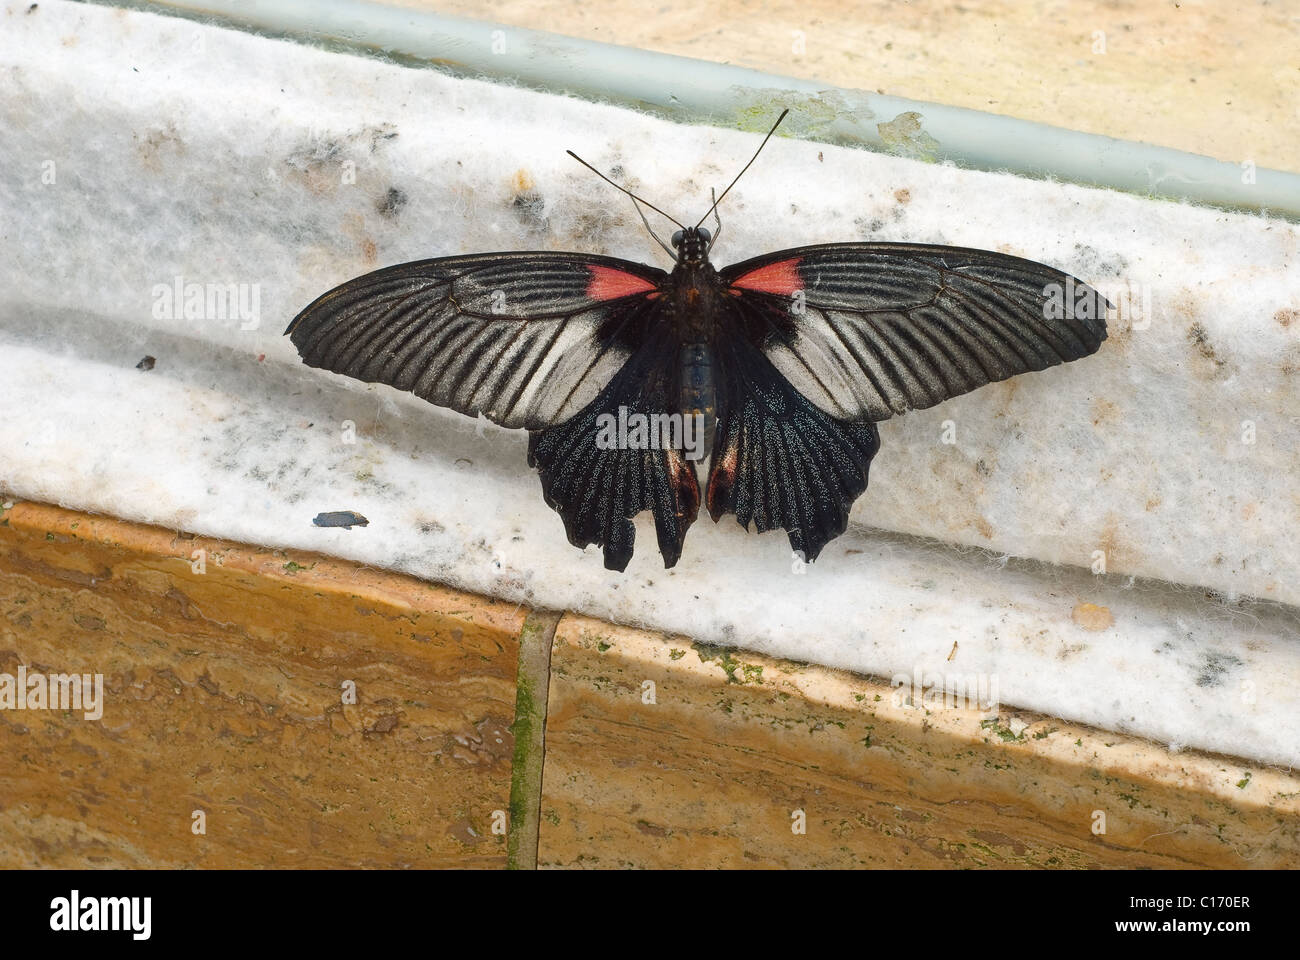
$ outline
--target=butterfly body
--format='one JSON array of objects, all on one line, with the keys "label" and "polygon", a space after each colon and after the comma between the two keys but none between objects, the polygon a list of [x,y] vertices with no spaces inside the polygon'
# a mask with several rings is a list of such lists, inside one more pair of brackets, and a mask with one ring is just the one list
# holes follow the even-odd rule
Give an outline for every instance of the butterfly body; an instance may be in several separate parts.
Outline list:
[{"label": "butterfly body", "polygon": [[715,340],[728,331],[719,323],[725,294],[717,272],[707,258],[711,235],[707,230],[694,228],[682,231],[673,237],[673,245],[677,252],[677,262],[663,282],[662,291],[671,304],[671,322],[675,339],[680,344],[677,387],[673,395],[678,398],[678,414],[683,417],[699,417],[705,439],[704,450],[711,449],[716,423]]}]

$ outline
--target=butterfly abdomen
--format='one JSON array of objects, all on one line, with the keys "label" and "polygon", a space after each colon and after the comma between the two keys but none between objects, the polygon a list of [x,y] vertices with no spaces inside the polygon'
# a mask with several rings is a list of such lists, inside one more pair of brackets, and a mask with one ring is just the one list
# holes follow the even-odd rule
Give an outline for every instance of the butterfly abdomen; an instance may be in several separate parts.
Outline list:
[{"label": "butterfly abdomen", "polygon": [[679,368],[680,386],[678,395],[682,417],[698,418],[697,422],[703,433],[702,452],[711,450],[717,411],[717,395],[713,353],[712,348],[706,343],[688,343],[682,345],[679,351]]}]

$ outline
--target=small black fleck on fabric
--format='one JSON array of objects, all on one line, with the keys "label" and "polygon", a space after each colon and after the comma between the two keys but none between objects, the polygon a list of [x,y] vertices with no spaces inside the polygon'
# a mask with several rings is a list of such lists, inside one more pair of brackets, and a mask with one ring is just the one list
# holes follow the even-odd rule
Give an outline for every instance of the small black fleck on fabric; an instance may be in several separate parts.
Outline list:
[{"label": "small black fleck on fabric", "polygon": [[156,358],[150,355],[145,355],[136,365],[136,369],[144,371],[148,371],[154,369]]},{"label": "small black fleck on fabric", "polygon": [[319,527],[343,527],[349,529],[353,526],[368,526],[368,519],[354,511],[321,512],[313,520],[313,524]]},{"label": "small black fleck on fabric", "polygon": [[396,187],[390,187],[382,198],[376,202],[376,208],[381,215],[390,219],[395,219],[407,203],[409,198],[405,192]]},{"label": "small black fleck on fabric", "polygon": [[1243,661],[1233,654],[1216,651],[1208,651],[1203,654],[1196,683],[1198,687],[1217,687],[1223,685],[1224,678],[1231,671],[1243,665]]},{"label": "small black fleck on fabric", "polygon": [[513,205],[520,220],[525,224],[534,228],[539,228],[545,225],[544,209],[545,205],[543,197],[535,191],[517,193],[513,200]]}]

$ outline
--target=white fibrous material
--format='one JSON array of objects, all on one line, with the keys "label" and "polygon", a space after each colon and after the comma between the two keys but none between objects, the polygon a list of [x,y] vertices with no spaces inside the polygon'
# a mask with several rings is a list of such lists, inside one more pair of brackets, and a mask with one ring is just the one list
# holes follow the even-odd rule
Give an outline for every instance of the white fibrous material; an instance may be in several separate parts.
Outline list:
[{"label": "white fibrous material", "polygon": [[[625,575],[604,570],[599,548],[574,549],[526,463],[527,436],[431,407],[408,395],[304,367],[282,332],[296,312],[326,289],[373,268],[414,259],[489,250],[572,249],[668,265],[625,199],[564,155],[569,148],[692,224],[753,151],[758,137],[273,40],[140,12],[45,0],[0,9],[0,493],[271,546],[319,550],[527,604],[587,614],[872,674],[993,677],[1002,703],[1199,748],[1289,764],[1300,760],[1300,545],[1300,228],[1281,221],[776,137],[723,205],[718,265],[788,246],[834,241],[916,241],[993,249],[1049,263],[1096,285],[1122,308],[1098,354],[882,423],[882,448],[848,530],[808,568],[793,560],[783,532],[754,535],[700,515],[675,569],[663,570],[648,515],[637,520],[638,550]],[[313,527],[320,511],[360,512],[368,527]]]}]

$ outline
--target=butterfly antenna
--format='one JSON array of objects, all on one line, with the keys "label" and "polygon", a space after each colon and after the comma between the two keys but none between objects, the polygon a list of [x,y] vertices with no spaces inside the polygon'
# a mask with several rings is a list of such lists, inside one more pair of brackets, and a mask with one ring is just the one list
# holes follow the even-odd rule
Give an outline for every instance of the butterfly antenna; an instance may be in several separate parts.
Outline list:
[{"label": "butterfly antenna", "polygon": [[710,240],[706,253],[711,252],[713,246],[717,241],[721,234],[722,230],[722,225],[717,208],[717,197],[715,189],[711,188],[711,196],[713,200],[713,205],[712,209],[715,218],[716,228]]},{"label": "butterfly antenna", "polygon": [[670,257],[676,258],[676,254],[654,231],[644,213],[637,199],[633,197],[634,206],[641,218],[648,232],[655,241],[667,252]]},{"label": "butterfly antenna", "polygon": [[[627,195],[637,204],[642,204],[669,220],[679,227],[685,229],[684,225],[668,214],[611,179],[593,166],[584,160],[571,150],[566,150],[567,153],[585,167],[614,187]],[[644,213],[641,218],[645,220]],[[640,206],[637,210],[640,214]]]},{"label": "butterfly antenna", "polygon": [[787,107],[779,116],[749,161],[741,170],[720,196],[715,199],[711,207],[695,226],[698,228],[708,217],[711,213],[715,213],[717,206],[748,169],[757,158],[763,148],[790,111]]}]

